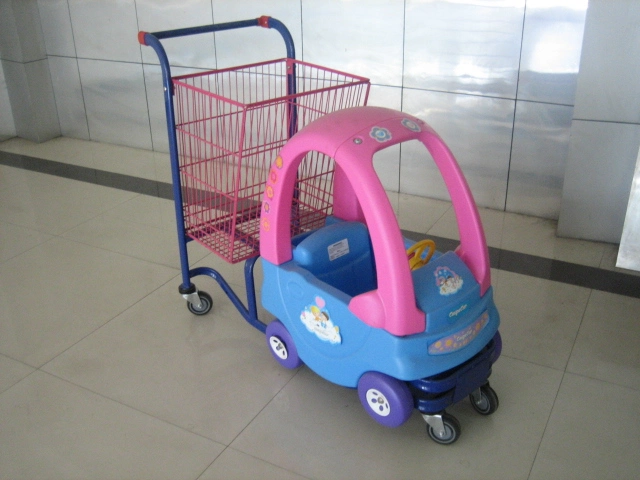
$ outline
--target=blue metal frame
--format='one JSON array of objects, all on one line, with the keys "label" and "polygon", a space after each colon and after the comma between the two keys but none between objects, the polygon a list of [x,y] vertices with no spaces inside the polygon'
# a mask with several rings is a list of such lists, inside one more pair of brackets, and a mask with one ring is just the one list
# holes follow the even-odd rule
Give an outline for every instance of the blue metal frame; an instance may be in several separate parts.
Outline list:
[{"label": "blue metal frame", "polygon": [[[187,249],[187,244],[190,240],[186,235],[184,224],[183,199],[180,181],[179,163],[173,99],[173,85],[171,79],[171,71],[168,58],[160,40],[200,34],[253,27],[260,27],[273,29],[279,32],[284,41],[288,59],[295,59],[295,48],[292,36],[286,26],[277,19],[265,16],[255,19],[154,32],[139,32],[139,43],[153,48],[159,59],[162,72],[172,180],[182,280],[179,290],[182,295],[197,292],[190,278],[205,274],[216,280],[226,294],[248,323],[264,333],[267,326],[257,318],[257,308],[253,272],[257,256],[245,262],[245,280],[247,296],[247,306],[245,306],[220,273],[211,268],[203,267],[190,270]],[[288,96],[296,93],[295,66],[288,74]],[[290,115],[289,136],[295,135],[296,114],[295,104]]]}]

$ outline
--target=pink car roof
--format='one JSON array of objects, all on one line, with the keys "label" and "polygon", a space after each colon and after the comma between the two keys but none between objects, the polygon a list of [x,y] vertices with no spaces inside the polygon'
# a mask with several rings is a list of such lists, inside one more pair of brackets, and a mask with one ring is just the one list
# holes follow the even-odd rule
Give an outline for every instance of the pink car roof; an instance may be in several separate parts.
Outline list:
[{"label": "pink car roof", "polygon": [[410,140],[419,140],[429,150],[447,186],[457,218],[460,237],[460,244],[456,251],[479,283],[482,295],[490,287],[490,270],[487,246],[478,211],[467,183],[452,153],[433,129],[421,120],[401,112],[379,107],[358,107],[339,111],[322,117],[301,130],[283,147],[277,161],[272,166],[265,192],[261,220],[260,249],[262,258],[278,265],[291,260],[290,211],[298,165],[309,151],[318,151],[332,157],[337,165],[334,180],[334,215],[344,220],[359,220],[368,226],[374,252],[378,277],[378,289],[351,298],[349,309],[365,323],[399,336],[424,332],[426,325],[425,313],[417,308],[412,279],[399,226],[385,191],[373,167],[373,155],[378,151],[395,144]]}]

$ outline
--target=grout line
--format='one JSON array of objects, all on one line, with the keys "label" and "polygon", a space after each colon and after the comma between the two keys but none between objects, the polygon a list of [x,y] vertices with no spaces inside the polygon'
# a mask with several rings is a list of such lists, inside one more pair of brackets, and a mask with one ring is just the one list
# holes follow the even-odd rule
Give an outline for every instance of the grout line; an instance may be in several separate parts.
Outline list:
[{"label": "grout line", "polygon": [[520,50],[519,54],[515,96],[511,134],[509,157],[507,169],[507,173],[505,193],[504,206],[503,210],[507,211],[509,188],[509,182],[511,171],[516,125],[518,98],[520,75],[521,70],[525,28],[527,13],[526,1],[523,10]]}]

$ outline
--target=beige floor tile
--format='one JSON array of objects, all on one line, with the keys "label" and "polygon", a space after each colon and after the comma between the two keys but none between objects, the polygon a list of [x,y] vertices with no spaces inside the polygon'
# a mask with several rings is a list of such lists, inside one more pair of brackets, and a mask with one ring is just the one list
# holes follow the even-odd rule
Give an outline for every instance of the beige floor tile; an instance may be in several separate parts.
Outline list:
[{"label": "beige floor tile", "polygon": [[46,142],[37,143],[17,137],[8,141],[0,143],[0,150],[90,168],[129,175],[154,180],[156,179],[156,160],[167,155],[147,150],[139,149],[118,145],[62,137],[58,137]]},{"label": "beige floor tile", "polygon": [[[500,398],[500,408],[492,417],[477,416],[466,400],[448,410],[462,422],[462,438],[450,448],[437,445],[428,439],[419,413],[398,429],[381,428],[365,414],[354,391],[329,384],[305,368],[287,371],[272,360],[262,334],[246,324],[212,278],[196,277],[192,282],[214,297],[214,311],[203,317],[192,316],[179,294],[178,256],[173,202],[166,200],[0,165],[0,478],[140,478],[211,479],[222,478],[302,478],[577,479],[640,478],[635,452],[639,450],[640,364],[639,300],[492,269],[492,280],[502,320],[503,356],[495,365],[491,381]],[[615,267],[618,246],[556,237],[554,221],[480,208],[489,246],[634,274]],[[38,144],[17,138],[0,144],[1,150],[170,183],[168,154],[64,138]],[[456,220],[448,203],[403,194],[387,193],[403,229],[458,239]],[[216,268],[245,302],[243,264],[230,265],[199,245],[190,242],[190,265]],[[256,285],[260,291],[261,262],[256,265]],[[272,318],[258,303],[262,320]]]},{"label": "beige floor tile", "polygon": [[0,352],[32,366],[39,367],[141,299],[176,275],[176,270],[59,238],[54,238],[0,265]]},{"label": "beige floor tile", "polygon": [[4,165],[0,165],[0,191],[22,184],[39,177],[43,176],[43,174]]},{"label": "beige floor tile", "polygon": [[154,158],[155,174],[157,182],[162,182],[172,184],[172,179],[170,157],[168,153],[154,152]]},{"label": "beige floor tile", "polygon": [[508,356],[562,370],[566,367],[590,294],[589,289],[531,277],[500,270],[493,280],[496,290],[494,298],[501,317],[500,329],[504,342],[503,352]]},{"label": "beige floor tile", "polygon": [[[168,266],[176,269],[180,268],[180,261],[176,231],[165,228],[161,229],[122,219],[109,213],[90,220],[68,231],[63,236],[76,241],[143,260]],[[191,264],[196,262],[210,253],[207,249],[194,242],[189,242],[188,249]]]},{"label": "beige floor tile", "polygon": [[492,383],[500,398],[500,407],[494,415],[485,418],[474,413],[466,400],[448,410],[462,423],[462,436],[454,446],[440,446],[428,439],[424,421],[417,412],[404,426],[389,430],[372,421],[360,405],[355,391],[329,384],[304,367],[295,377],[239,436],[232,447],[263,460],[274,462],[286,469],[313,478],[355,479],[426,478],[459,479],[497,478],[526,479],[531,467],[561,379],[562,372],[503,357],[495,366]]},{"label": "beige floor tile", "polygon": [[504,230],[501,248],[507,250],[589,266],[599,266],[603,256],[606,244],[602,243],[556,237],[557,222],[552,220],[509,213],[505,213],[504,220]]},{"label": "beige floor tile", "polygon": [[3,355],[0,355],[0,393],[9,388],[33,372],[35,369]]},{"label": "beige floor tile", "polygon": [[289,380],[294,372],[283,370],[271,357],[263,334],[247,324],[212,279],[201,279],[198,283],[199,288],[207,291],[213,296],[213,310],[207,315],[199,317],[191,314],[176,290],[180,281],[176,278],[43,367],[47,371],[148,414],[225,444],[230,443]]},{"label": "beige floor tile", "polygon": [[0,477],[10,479],[144,479],[193,480],[222,452],[223,446],[98,395],[42,372],[36,372],[0,396]]},{"label": "beige floor tile", "polygon": [[48,175],[41,175],[23,183],[0,191],[0,220],[54,235],[60,234],[136,196],[138,194],[115,189]]},{"label": "beige floor tile", "polygon": [[640,463],[637,458],[640,447],[640,418],[637,413],[640,409],[640,394],[636,391],[604,382],[570,374],[566,374],[562,383],[530,476],[530,480],[565,479],[595,480],[614,479],[631,479],[640,478]]},{"label": "beige floor tile", "polygon": [[176,222],[174,201],[147,195],[138,195],[131,199],[116,206],[108,211],[109,215],[140,225],[169,231],[175,235],[176,229]]},{"label": "beige floor tile", "polygon": [[198,480],[245,480],[249,479],[272,480],[302,480],[307,478],[281,468],[269,463],[228,447],[203,474]]},{"label": "beige floor tile", "polygon": [[0,221],[0,252],[0,263],[1,263],[22,253],[52,238],[52,236],[38,231]]},{"label": "beige floor tile", "polygon": [[599,291],[593,291],[584,316],[567,369],[571,372],[640,390],[640,327],[640,299],[632,298]]},{"label": "beige floor tile", "polygon": [[[481,208],[479,211],[487,244],[493,247],[499,247],[501,243],[504,213],[496,210]],[[457,240],[459,239],[458,226],[454,210],[451,208],[426,232],[429,234]]]}]

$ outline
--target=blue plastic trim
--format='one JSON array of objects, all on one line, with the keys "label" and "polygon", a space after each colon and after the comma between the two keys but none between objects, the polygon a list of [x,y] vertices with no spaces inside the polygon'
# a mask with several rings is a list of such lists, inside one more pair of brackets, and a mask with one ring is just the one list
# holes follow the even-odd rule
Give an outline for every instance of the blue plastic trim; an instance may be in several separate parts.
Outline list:
[{"label": "blue plastic trim", "polygon": [[163,39],[180,37],[213,32],[250,27],[255,26],[259,26],[258,19],[251,19],[249,20],[237,21],[218,24],[205,25],[171,30],[153,32],[152,35],[159,39]]},{"label": "blue plastic trim", "polygon": [[176,219],[178,239],[178,244],[181,266],[182,283],[181,288],[186,289],[193,285],[190,281],[186,234],[184,227],[183,199],[180,180],[177,139],[175,129],[175,115],[172,97],[173,97],[173,85],[171,81],[171,72],[169,62],[165,51],[161,43],[157,37],[152,34],[146,33],[144,37],[145,44],[153,48],[159,59],[162,72],[164,93],[165,108],[169,146],[174,204]]},{"label": "blue plastic trim", "polygon": [[492,364],[499,357],[501,348],[501,340],[500,335],[497,331],[493,338],[482,351],[463,364],[451,370],[432,377],[407,382],[414,391],[414,405],[421,413],[430,414],[439,412],[451,405],[460,401],[465,398],[478,388],[486,383],[491,373]]},{"label": "blue plastic trim", "polygon": [[273,29],[279,32],[283,38],[287,51],[287,57],[291,59],[295,59],[296,58],[294,41],[287,27],[280,21],[274,18],[269,17],[268,23],[268,27]]},{"label": "blue plastic trim", "polygon": [[267,325],[258,319],[256,295],[254,276],[254,266],[259,257],[254,257],[247,260],[244,268],[246,292],[247,296],[247,316],[245,316],[245,320],[257,329],[265,334]]},{"label": "blue plastic trim", "polygon": [[[155,32],[149,33],[159,40],[193,35],[207,33],[236,29],[240,29],[250,27],[261,26],[258,18],[247,20],[207,25]],[[287,27],[280,21],[274,18],[268,17],[268,28],[278,31],[282,36],[285,43],[288,58],[295,59],[295,47],[293,39]],[[145,41],[146,46],[150,44]]]}]

